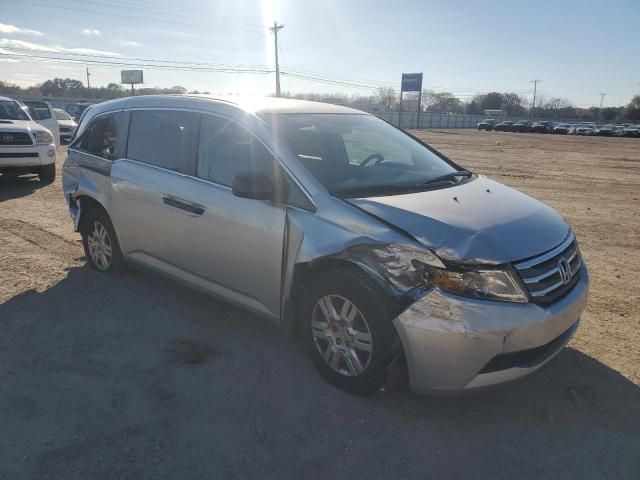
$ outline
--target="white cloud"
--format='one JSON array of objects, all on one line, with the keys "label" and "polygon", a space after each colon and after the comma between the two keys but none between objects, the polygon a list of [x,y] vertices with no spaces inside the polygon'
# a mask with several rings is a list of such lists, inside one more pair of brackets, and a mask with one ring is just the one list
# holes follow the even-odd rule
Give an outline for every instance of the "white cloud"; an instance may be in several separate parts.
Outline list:
[{"label": "white cloud", "polygon": [[[36,52],[59,53],[72,53],[80,55],[95,55],[122,56],[118,53],[87,48],[68,48],[57,45],[55,46],[50,46],[19,40],[2,38],[4,39],[0,39],[0,47],[13,47],[17,49],[21,49],[30,50]],[[17,53],[13,52],[6,51],[2,53]]]},{"label": "white cloud", "polygon": [[43,52],[56,52],[57,50],[53,48],[43,45],[21,40],[2,38],[4,39],[0,39],[0,46],[20,48],[25,49]]},{"label": "white cloud", "polygon": [[138,47],[136,46],[141,46],[141,44],[135,41],[128,41],[122,40],[116,42],[116,45],[124,47],[129,46]]},{"label": "white cloud", "polygon": [[101,36],[101,32],[99,30],[95,29],[88,29],[84,28],[82,32],[84,35],[93,36]]},{"label": "white cloud", "polygon": [[15,33],[22,34],[27,34],[31,35],[42,36],[43,33],[35,30],[18,27],[14,25],[8,24],[0,23],[0,33],[11,34]]}]

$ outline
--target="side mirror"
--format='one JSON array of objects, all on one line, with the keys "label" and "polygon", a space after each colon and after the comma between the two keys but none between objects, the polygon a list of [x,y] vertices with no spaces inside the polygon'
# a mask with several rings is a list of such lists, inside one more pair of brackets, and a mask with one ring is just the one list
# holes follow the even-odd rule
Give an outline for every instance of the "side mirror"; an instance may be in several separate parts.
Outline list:
[{"label": "side mirror", "polygon": [[235,196],[252,199],[261,200],[275,200],[276,194],[274,185],[270,178],[262,172],[248,172],[237,174],[234,178],[232,184],[232,192]]}]

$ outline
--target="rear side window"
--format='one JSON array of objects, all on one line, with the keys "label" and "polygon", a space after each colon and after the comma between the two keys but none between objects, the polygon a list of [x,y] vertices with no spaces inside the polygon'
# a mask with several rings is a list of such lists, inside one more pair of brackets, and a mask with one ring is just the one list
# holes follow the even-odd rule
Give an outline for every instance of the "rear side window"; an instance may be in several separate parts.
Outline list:
[{"label": "rear side window", "polygon": [[102,116],[96,119],[87,129],[82,136],[79,143],[78,148],[83,151],[109,160],[113,160],[115,156],[116,144],[118,133],[118,124],[119,114],[115,113]]},{"label": "rear side window", "polygon": [[51,113],[48,106],[45,102],[33,101],[25,101],[24,103],[28,108],[31,118],[36,121],[50,119],[51,117]]},{"label": "rear side window", "polygon": [[131,111],[127,151],[127,158],[143,162],[185,174],[192,174],[195,169],[195,160],[197,132],[199,121],[199,114],[193,112],[166,110],[150,110],[146,111]]}]

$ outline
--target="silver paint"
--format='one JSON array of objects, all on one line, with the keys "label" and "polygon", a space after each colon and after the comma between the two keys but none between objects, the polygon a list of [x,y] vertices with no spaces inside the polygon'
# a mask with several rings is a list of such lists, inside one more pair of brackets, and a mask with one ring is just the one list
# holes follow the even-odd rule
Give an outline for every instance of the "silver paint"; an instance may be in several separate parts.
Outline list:
[{"label": "silver paint", "polygon": [[[287,328],[296,322],[294,289],[299,286],[294,276],[298,266],[313,268],[327,261],[346,262],[366,272],[390,297],[403,298],[413,302],[393,320],[407,358],[412,387],[417,391],[458,390],[500,382],[529,372],[499,372],[480,376],[476,374],[495,354],[543,345],[577,321],[586,302],[588,279],[585,265],[580,282],[568,296],[548,307],[468,299],[433,290],[425,292],[410,261],[418,254],[439,262],[434,253],[446,260],[468,263],[500,264],[522,260],[554,248],[567,236],[568,226],[551,208],[525,195],[481,176],[457,187],[412,194],[343,201],[330,195],[258,116],[260,112],[359,113],[352,109],[310,102],[270,99],[232,100],[198,96],[138,96],[101,103],[86,110],[75,135],[80,135],[96,116],[113,111],[152,108],[188,110],[231,118],[248,128],[273,154],[314,206],[314,211],[235,197],[227,187],[125,158],[111,162],[82,152],[72,146],[63,170],[63,189],[77,230],[82,219],[82,198],[98,202],[111,217],[125,257],[280,322]],[[162,203],[163,194],[202,206],[202,215],[190,215]]]}]

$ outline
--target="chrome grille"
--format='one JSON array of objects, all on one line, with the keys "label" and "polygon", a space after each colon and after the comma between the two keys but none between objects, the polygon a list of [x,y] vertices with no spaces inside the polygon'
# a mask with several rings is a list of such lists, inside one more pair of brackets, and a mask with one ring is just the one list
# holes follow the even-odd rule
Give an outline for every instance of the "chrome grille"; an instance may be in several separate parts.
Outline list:
[{"label": "chrome grille", "polygon": [[557,247],[541,255],[518,262],[513,265],[529,292],[532,302],[546,304],[556,301],[570,291],[579,279],[582,262],[580,252],[574,234],[570,233],[566,240]]},{"label": "chrome grille", "polygon": [[6,131],[0,131],[0,145],[7,146],[17,146],[32,145],[33,141],[31,137],[28,133],[24,132]]}]

